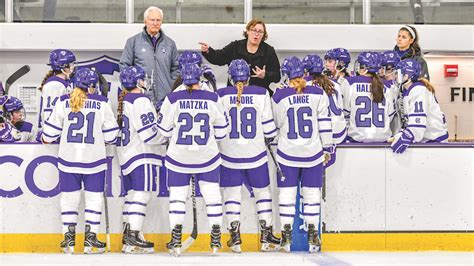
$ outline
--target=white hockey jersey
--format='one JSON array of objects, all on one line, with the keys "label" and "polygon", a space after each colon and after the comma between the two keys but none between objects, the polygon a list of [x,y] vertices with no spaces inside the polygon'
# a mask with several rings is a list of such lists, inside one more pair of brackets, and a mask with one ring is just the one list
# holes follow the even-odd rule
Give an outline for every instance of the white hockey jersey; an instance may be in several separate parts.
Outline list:
[{"label": "white hockey jersey", "polygon": [[43,86],[40,101],[40,106],[38,126],[39,128],[43,128],[44,124],[44,120],[45,122],[51,114],[56,103],[62,95],[70,93],[72,90],[72,85],[69,80],[65,80],[56,76],[52,76],[48,78]]},{"label": "white hockey jersey", "polygon": [[395,113],[393,95],[389,88],[384,86],[384,100],[380,103],[376,103],[372,102],[371,87],[372,78],[365,76],[356,76],[347,78],[348,83],[342,87],[345,117],[349,119],[348,132],[348,137],[351,141],[362,142],[386,142],[392,135],[390,127],[390,123]]},{"label": "white hockey jersey", "polygon": [[110,100],[103,96],[88,94],[84,106],[80,111],[75,113],[71,111],[70,104],[70,95],[67,94],[60,97],[55,106],[49,118],[45,121],[42,136],[46,142],[53,142],[60,136],[58,160],[58,168],[62,171],[69,173],[88,174],[97,173],[106,169],[106,152],[105,143],[114,143],[118,134],[119,128],[111,108]]},{"label": "white hockey jersey", "polygon": [[322,148],[333,145],[331,122],[328,110],[328,97],[324,95],[323,90],[315,86],[307,86],[301,94],[298,94],[295,89],[289,87],[277,90],[272,98],[273,113],[276,126],[279,129],[278,138],[277,161],[287,166],[298,167],[313,167],[323,162],[324,158]]},{"label": "white hockey jersey", "polygon": [[412,132],[415,138],[415,142],[440,142],[448,139],[448,133],[445,116],[441,110],[438,102],[434,94],[427,89],[421,82],[416,82],[407,89],[403,91],[403,104],[405,112],[404,115],[407,122],[406,128]]},{"label": "white hockey jersey", "polygon": [[234,169],[250,169],[258,167],[268,161],[267,156],[267,152],[264,138],[276,137],[277,132],[273,118],[270,96],[265,88],[256,86],[245,86],[241,98],[241,105],[237,107],[237,88],[230,86],[218,90],[219,100],[228,116],[230,123],[230,132],[227,137],[218,143],[222,159],[222,165]]},{"label": "white hockey jersey", "polygon": [[[213,88],[212,87],[207,80],[203,80],[201,79],[199,83],[200,83],[201,90],[209,91],[210,92],[214,92]],[[177,91],[183,91],[187,90],[187,88],[184,84],[180,84],[174,91],[176,92]]]},{"label": "white hockey jersey", "polygon": [[[343,97],[340,85],[336,81],[330,80],[334,85],[334,89],[335,89],[334,93],[329,97],[323,89],[324,95],[328,96],[329,110],[329,115],[331,119],[333,138],[334,144],[340,144],[344,142],[346,138],[347,134],[347,124],[344,116],[343,107]],[[307,85],[311,86],[315,85],[312,80],[307,81]]]},{"label": "white hockey jersey", "polygon": [[216,140],[222,140],[227,135],[228,127],[228,123],[223,108],[218,102],[218,98],[217,94],[207,91],[201,90],[193,90],[192,93],[185,91],[176,91],[171,93],[166,97],[161,109],[158,121],[158,127],[161,133],[166,137],[171,137],[165,159],[165,164],[166,168],[179,173],[202,173],[211,171],[218,167],[221,163],[221,158]]},{"label": "white hockey jersey", "polygon": [[137,167],[146,164],[151,164],[161,166],[163,158],[161,152],[163,144],[165,140],[164,136],[158,132],[156,111],[150,100],[145,94],[139,93],[129,93],[125,95],[123,102],[123,109],[121,133],[117,141],[117,152],[119,161],[123,174],[127,175]]}]

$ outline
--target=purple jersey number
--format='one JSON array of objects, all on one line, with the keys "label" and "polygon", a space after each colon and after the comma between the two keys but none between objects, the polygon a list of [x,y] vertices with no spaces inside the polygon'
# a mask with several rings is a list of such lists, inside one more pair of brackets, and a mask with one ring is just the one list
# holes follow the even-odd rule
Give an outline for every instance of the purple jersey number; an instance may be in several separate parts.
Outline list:
[{"label": "purple jersey number", "polygon": [[[72,122],[69,127],[67,137],[67,143],[81,143],[94,144],[95,140],[93,135],[93,131],[95,116],[94,112],[88,113],[84,118],[84,114],[80,112],[71,112],[68,116],[68,120],[71,121],[75,120],[75,122]],[[74,132],[83,129],[85,120],[87,120],[87,126],[86,124],[87,129],[86,136],[81,133]]]},{"label": "purple jersey number", "polygon": [[129,144],[130,140],[130,126],[129,119],[126,115],[122,115],[122,119],[121,136],[118,141],[118,146],[126,146]]},{"label": "purple jersey number", "polygon": [[355,116],[356,127],[370,127],[373,125],[378,128],[382,128],[385,126],[384,119],[384,114],[385,110],[384,108],[385,104],[385,100],[382,101],[382,103],[377,103],[373,102],[368,96],[358,96],[355,101],[355,105],[358,107]]},{"label": "purple jersey number", "polygon": [[[302,138],[311,138],[313,131],[313,127],[311,119],[305,119],[312,116],[312,109],[306,106],[305,107],[301,107],[296,110],[296,112],[294,107],[288,109],[287,114],[289,126],[289,130],[287,134],[288,139],[297,139],[298,135]],[[299,130],[296,133],[296,127]],[[295,119],[295,112],[297,117]]]},{"label": "purple jersey number", "polygon": [[[255,138],[256,134],[256,109],[252,107],[245,107],[240,110],[240,131],[243,138],[247,139],[251,139]],[[231,119],[231,131],[229,135],[230,139],[238,139],[240,136],[238,129],[238,112],[237,107],[232,107],[229,112]]]},{"label": "purple jersey number", "polygon": [[[193,145],[193,140],[198,145],[206,145],[209,138],[210,133],[209,120],[209,115],[205,113],[197,113],[194,117],[188,113],[180,113],[178,117],[178,122],[183,123],[180,127],[178,133],[178,138],[176,143],[182,145]],[[195,123],[200,125],[200,132],[205,136],[199,135],[185,134],[192,130]]]}]

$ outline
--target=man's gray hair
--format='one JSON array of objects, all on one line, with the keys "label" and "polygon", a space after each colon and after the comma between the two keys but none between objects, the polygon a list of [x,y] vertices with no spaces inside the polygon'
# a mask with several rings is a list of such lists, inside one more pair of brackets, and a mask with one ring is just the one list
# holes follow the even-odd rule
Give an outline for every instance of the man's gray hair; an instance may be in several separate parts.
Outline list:
[{"label": "man's gray hair", "polygon": [[160,13],[162,17],[163,20],[163,13],[162,9],[159,8],[155,6],[151,6],[147,8],[144,13],[144,20],[146,20],[150,12],[155,11],[161,12]]}]

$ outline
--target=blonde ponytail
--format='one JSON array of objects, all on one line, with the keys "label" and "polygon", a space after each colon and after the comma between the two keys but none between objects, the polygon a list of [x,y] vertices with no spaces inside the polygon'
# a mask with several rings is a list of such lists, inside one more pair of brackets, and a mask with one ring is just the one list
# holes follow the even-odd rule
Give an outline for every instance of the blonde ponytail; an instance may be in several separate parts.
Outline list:
[{"label": "blonde ponytail", "polygon": [[291,87],[295,88],[298,94],[302,93],[306,86],[306,80],[300,77],[299,78],[291,79],[289,83],[290,87]]},{"label": "blonde ponytail", "polygon": [[241,97],[243,92],[244,84],[242,81],[240,81],[235,84],[235,85],[237,89],[237,106],[240,106],[241,104]]},{"label": "blonde ponytail", "polygon": [[122,128],[122,121],[123,109],[123,105],[124,97],[128,94],[128,90],[125,89],[124,88],[118,98],[118,109],[117,122],[120,128]]},{"label": "blonde ponytail", "polygon": [[433,86],[427,79],[421,77],[418,79],[431,93],[435,94],[435,90]]},{"label": "blonde ponytail", "polygon": [[76,87],[71,93],[70,96],[70,104],[72,112],[80,112],[80,111],[84,105],[86,98],[87,100],[87,95],[85,91],[81,89]]}]

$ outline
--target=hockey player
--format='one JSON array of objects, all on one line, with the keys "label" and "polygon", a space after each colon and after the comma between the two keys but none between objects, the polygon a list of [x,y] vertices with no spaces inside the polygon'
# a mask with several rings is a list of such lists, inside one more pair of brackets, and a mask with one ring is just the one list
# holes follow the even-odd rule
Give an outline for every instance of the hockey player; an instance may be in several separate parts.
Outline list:
[{"label": "hockey player", "polygon": [[396,134],[401,128],[402,123],[401,118],[401,110],[398,108],[401,106],[401,102],[402,98],[399,84],[395,83],[396,73],[396,65],[400,62],[400,58],[397,52],[389,50],[381,53],[381,67],[379,71],[379,74],[383,81],[386,87],[390,88],[393,98],[394,102],[395,114],[390,124],[392,134]]},{"label": "hockey player", "polygon": [[327,51],[324,57],[325,63],[325,67],[324,74],[330,78],[335,81],[340,85],[344,85],[342,84],[345,83],[345,79],[350,76],[348,69],[351,59],[349,52],[343,48],[334,48]]},{"label": "hockey player", "polygon": [[376,52],[363,52],[359,54],[355,64],[355,70],[358,75],[347,79],[348,83],[342,87],[345,117],[349,119],[348,134],[347,138],[349,142],[385,142],[391,137],[390,122],[395,114],[393,96],[389,89],[384,84],[378,75],[380,67],[380,54]]},{"label": "hockey player", "polygon": [[[324,93],[328,96],[330,116],[331,120],[334,144],[338,145],[344,142],[347,136],[346,123],[342,109],[343,109],[343,100],[341,90],[339,84],[331,80],[325,75],[322,74],[324,67],[323,60],[317,55],[308,55],[303,59],[303,63],[305,70],[309,75],[307,78],[307,85],[313,86],[317,86],[323,89]],[[335,163],[336,153],[331,154],[331,160],[327,163],[326,168]]]},{"label": "hockey player", "polygon": [[29,122],[25,121],[26,113],[23,107],[23,103],[17,98],[12,96],[8,96],[8,99],[4,105],[6,119],[14,126],[17,131],[17,141],[22,142],[31,142],[35,141],[36,134],[33,129],[33,125]]},{"label": "hockey player", "polygon": [[388,50],[390,51],[385,51],[381,53],[381,67],[379,71],[380,77],[388,81],[394,81],[396,77],[396,72],[395,70],[397,65],[400,61],[400,58],[398,54],[394,51]]},{"label": "hockey player", "polygon": [[84,184],[85,204],[85,232],[84,253],[90,254],[95,253],[101,253],[105,251],[105,244],[97,239],[103,202],[103,197],[105,178],[105,171],[107,167],[105,143],[114,143],[119,130],[109,100],[103,96],[92,94],[96,87],[98,80],[96,73],[88,68],[79,69],[74,77],[75,88],[70,94],[62,95],[57,102],[50,116],[45,122],[42,137],[44,143],[51,143],[60,137],[58,160],[58,165],[60,181],[61,196],[60,200],[64,239],[60,246],[67,253],[74,253],[75,236],[82,184]]},{"label": "hockey player", "polygon": [[72,86],[70,79],[75,71],[76,56],[70,50],[62,49],[56,49],[50,52],[49,63],[51,70],[47,73],[38,89],[41,91],[40,106],[38,128],[42,129],[46,120],[50,115],[54,107],[60,96],[70,93]]},{"label": "hockey player", "polygon": [[166,245],[172,255],[180,255],[182,230],[185,214],[185,203],[192,174],[198,182],[206,204],[207,214],[211,228],[211,239],[210,246],[214,253],[221,247],[222,201],[219,186],[219,168],[222,161],[216,141],[226,137],[228,124],[222,107],[218,102],[218,95],[208,91],[202,90],[199,81],[201,74],[201,68],[196,64],[185,64],[181,69],[183,84],[187,85],[187,90],[172,92],[165,98],[158,121],[159,130],[165,137],[170,137],[169,146],[166,154],[165,165],[168,170],[168,182],[170,194],[170,205],[169,210],[171,231],[171,241]]},{"label": "hockey player", "polygon": [[443,142],[447,142],[448,137],[448,133],[445,116],[441,110],[438,102],[435,96],[435,92],[433,86],[424,78],[420,77],[421,67],[420,63],[412,59],[405,59],[396,66],[399,73],[398,82],[402,85],[403,91],[403,97],[404,115],[407,122],[403,129],[394,136],[391,146],[393,151],[397,153],[403,153],[411,143],[422,142],[420,143]]},{"label": "hockey player", "polygon": [[162,165],[162,156],[158,155],[165,137],[158,133],[158,129],[156,124],[157,116],[155,109],[149,98],[144,93],[143,85],[145,77],[145,73],[143,69],[137,66],[130,66],[123,69],[120,74],[120,79],[123,89],[118,101],[118,117],[117,121],[121,129],[121,136],[117,142],[117,153],[123,177],[130,180],[128,182],[132,184],[132,190],[128,191],[127,200],[127,208],[124,220],[129,220],[123,238],[124,246],[122,251],[126,253],[152,253],[154,250],[154,243],[145,240],[141,231],[146,212],[146,207],[151,197],[151,192],[156,191],[157,167]]},{"label": "hockey player", "polygon": [[242,59],[237,59],[230,62],[228,73],[233,86],[229,86],[218,90],[219,100],[230,119],[231,133],[219,143],[222,160],[220,185],[223,190],[223,197],[228,227],[231,237],[227,244],[233,252],[241,253],[240,221],[241,201],[241,190],[243,182],[247,180],[251,187],[255,196],[257,211],[261,233],[260,243],[262,252],[278,249],[280,240],[273,235],[272,202],[265,138],[270,139],[275,138],[277,131],[273,119],[270,97],[266,89],[261,87],[247,85],[250,78],[250,66]]},{"label": "hockey player", "polygon": [[[212,70],[208,65],[202,64],[202,58],[201,54],[195,51],[184,51],[178,59],[180,69],[186,64],[198,64],[201,68],[202,75],[200,78],[201,89],[213,92],[217,91],[216,84],[216,79],[214,74]],[[181,75],[176,80],[173,86],[173,91],[186,90],[186,85],[183,84]]]},{"label": "hockey player", "polygon": [[278,137],[277,160],[284,175],[277,178],[277,182],[279,190],[279,206],[282,235],[281,244],[283,250],[289,252],[292,239],[292,226],[294,218],[297,187],[300,183],[304,209],[303,214],[308,230],[309,251],[313,252],[319,249],[321,243],[318,234],[318,228],[320,209],[323,166],[327,152],[331,153],[333,146],[331,123],[328,110],[328,99],[321,88],[316,86],[308,86],[303,78],[304,72],[303,64],[298,58],[293,56],[285,59],[281,67],[282,74],[288,76],[290,86],[276,91],[272,98],[273,114],[276,126],[279,130]]}]

